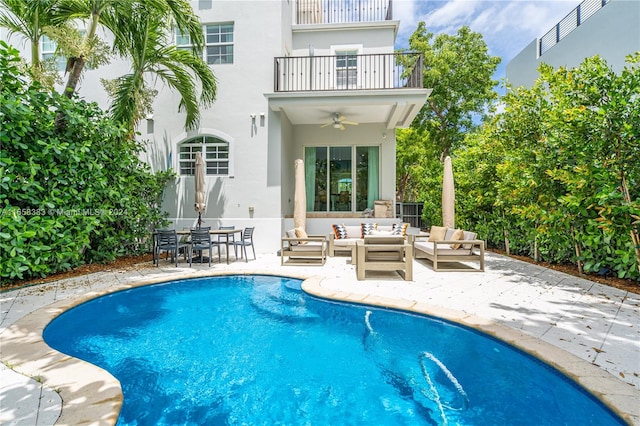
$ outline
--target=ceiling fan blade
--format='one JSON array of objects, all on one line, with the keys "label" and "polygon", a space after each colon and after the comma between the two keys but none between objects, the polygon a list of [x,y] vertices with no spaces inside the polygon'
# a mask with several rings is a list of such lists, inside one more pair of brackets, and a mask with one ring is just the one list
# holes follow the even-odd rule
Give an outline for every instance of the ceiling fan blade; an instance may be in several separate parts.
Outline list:
[{"label": "ceiling fan blade", "polygon": [[359,125],[359,123],[358,122],[348,121],[342,121],[342,124],[353,125]]},{"label": "ceiling fan blade", "polygon": [[335,123],[331,122],[327,122],[329,123],[326,123],[320,126],[321,128],[329,126]]},{"label": "ceiling fan blade", "polygon": [[339,127],[340,129],[341,130],[345,130],[345,127],[341,122]]}]

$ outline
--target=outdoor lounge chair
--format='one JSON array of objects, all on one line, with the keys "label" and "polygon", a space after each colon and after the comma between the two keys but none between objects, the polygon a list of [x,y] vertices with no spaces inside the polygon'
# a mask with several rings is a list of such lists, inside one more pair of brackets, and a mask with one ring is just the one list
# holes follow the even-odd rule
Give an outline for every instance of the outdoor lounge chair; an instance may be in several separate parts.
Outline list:
[{"label": "outdoor lounge chair", "polygon": [[164,251],[171,253],[172,261],[175,259],[176,268],[178,265],[178,258],[180,250],[182,249],[185,257],[185,262],[187,259],[187,250],[188,244],[179,241],[176,231],[173,229],[161,229],[156,231],[156,243],[154,246],[154,259],[156,266],[159,266],[160,256],[161,252]]},{"label": "outdoor lounge chair", "polygon": [[413,280],[413,260],[412,245],[406,242],[403,236],[366,236],[363,241],[356,241],[356,255],[357,259],[356,264],[357,280],[364,280],[366,271],[399,271],[405,280],[409,281]]},{"label": "outdoor lounge chair", "polygon": [[281,265],[307,265],[312,264],[325,265],[328,250],[327,237],[323,235],[310,235],[299,237],[296,234],[294,229],[286,233],[286,237],[281,238],[281,247],[280,251]]}]

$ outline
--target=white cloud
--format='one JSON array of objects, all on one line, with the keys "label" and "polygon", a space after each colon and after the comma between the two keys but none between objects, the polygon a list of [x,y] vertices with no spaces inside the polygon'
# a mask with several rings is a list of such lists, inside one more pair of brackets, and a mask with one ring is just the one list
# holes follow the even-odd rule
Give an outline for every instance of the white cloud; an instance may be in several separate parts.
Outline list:
[{"label": "white cloud", "polygon": [[482,34],[492,55],[497,55],[508,61],[533,40],[543,35],[568,13],[579,4],[581,0],[439,0],[435,1],[415,0],[394,0],[394,18],[402,21],[398,37],[400,44],[406,45],[406,41],[420,21],[424,21],[429,31],[435,34],[444,33],[454,34],[463,24],[469,26],[471,30]]}]

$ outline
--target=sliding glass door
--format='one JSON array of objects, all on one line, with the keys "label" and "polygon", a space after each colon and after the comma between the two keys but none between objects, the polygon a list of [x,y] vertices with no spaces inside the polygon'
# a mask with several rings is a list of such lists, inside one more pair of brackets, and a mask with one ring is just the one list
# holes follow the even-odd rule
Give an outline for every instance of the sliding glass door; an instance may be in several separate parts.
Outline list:
[{"label": "sliding glass door", "polygon": [[375,146],[368,147],[342,146],[305,147],[305,161],[307,210],[311,212],[360,212],[373,207],[373,201],[379,197],[379,147]]}]

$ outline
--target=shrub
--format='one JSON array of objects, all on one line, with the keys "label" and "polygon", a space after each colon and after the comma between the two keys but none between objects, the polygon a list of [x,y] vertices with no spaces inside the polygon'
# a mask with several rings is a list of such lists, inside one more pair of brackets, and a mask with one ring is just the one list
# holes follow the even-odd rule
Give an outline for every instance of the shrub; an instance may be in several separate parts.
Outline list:
[{"label": "shrub", "polygon": [[[0,276],[3,282],[46,275],[87,263],[109,261],[118,256],[142,253],[149,250],[150,233],[153,227],[166,225],[159,205],[164,185],[173,175],[167,172],[153,173],[138,157],[141,146],[127,137],[127,132],[113,123],[97,105],[76,99],[68,99],[44,88],[36,82],[30,83],[18,71],[19,58],[17,50],[0,41],[0,209]],[[55,131],[55,121],[57,112],[63,112],[66,125],[61,133]]]}]

